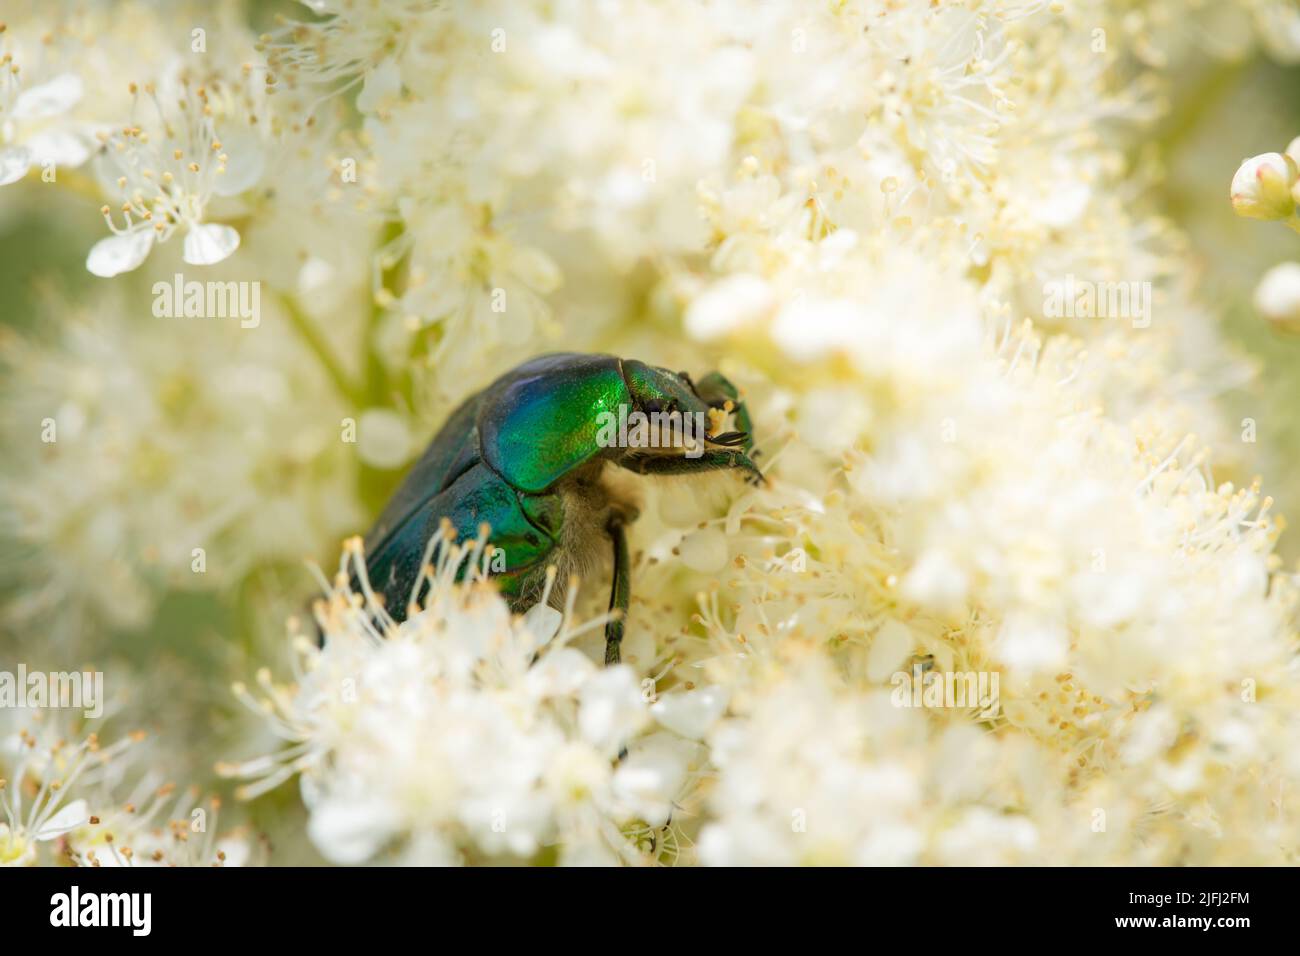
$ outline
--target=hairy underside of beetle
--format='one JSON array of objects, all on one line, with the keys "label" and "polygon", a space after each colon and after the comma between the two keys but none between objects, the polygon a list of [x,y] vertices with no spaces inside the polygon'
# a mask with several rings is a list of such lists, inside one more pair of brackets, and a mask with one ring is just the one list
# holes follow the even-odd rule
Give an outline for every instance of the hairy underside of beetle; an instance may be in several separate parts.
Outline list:
[{"label": "hairy underside of beetle", "polygon": [[549,598],[551,606],[562,609],[571,578],[587,586],[607,579],[611,552],[610,523],[630,524],[636,520],[640,507],[636,478],[610,461],[598,459],[588,463],[564,478],[555,488],[563,500],[564,523],[559,540],[546,561],[529,576],[516,603],[518,608],[526,608],[541,598],[545,585],[547,567],[555,566],[557,573]]}]

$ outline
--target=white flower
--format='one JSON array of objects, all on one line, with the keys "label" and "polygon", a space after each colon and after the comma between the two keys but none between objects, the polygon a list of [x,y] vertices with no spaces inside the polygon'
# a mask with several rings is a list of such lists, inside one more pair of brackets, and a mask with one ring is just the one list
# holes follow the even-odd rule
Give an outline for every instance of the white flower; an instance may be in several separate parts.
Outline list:
[{"label": "white flower", "polygon": [[1300,63],[1300,11],[1292,4],[1279,0],[1259,0],[1254,6],[1259,25],[1259,36],[1264,47],[1279,63],[1290,65]]},{"label": "white flower", "polygon": [[12,19],[0,23],[0,186],[16,182],[35,166],[47,183],[68,182],[60,173],[82,166],[98,147],[97,138],[119,117],[127,82],[118,78],[127,70],[154,69],[162,60],[176,55],[167,46],[170,28],[151,6],[138,0],[80,3],[61,6],[56,11],[42,4],[16,0],[5,6]]},{"label": "white flower", "polygon": [[[109,750],[102,752],[94,734],[74,746],[41,747],[36,738],[24,731],[12,739],[0,767],[6,770],[9,779],[0,779],[0,805],[5,817],[0,823],[0,865],[38,865],[38,844],[53,840],[90,821],[86,799],[71,798],[82,775],[99,763],[109,761],[130,742],[122,741]],[[33,778],[37,781],[35,795],[27,806],[23,791]]]},{"label": "white flower", "polygon": [[739,274],[722,279],[711,288],[694,299],[684,317],[685,329],[695,338],[708,339],[732,332],[764,316],[773,303],[771,291],[762,279],[754,275]]},{"label": "white flower", "polygon": [[155,774],[144,776],[123,801],[102,804],[95,815],[83,820],[66,834],[64,851],[70,860],[80,866],[107,867],[195,866],[238,867],[262,863],[265,855],[265,844],[242,830],[224,831],[220,828],[221,801],[215,797],[201,802],[196,789],[181,790],[170,784],[159,785]]},{"label": "white flower", "polygon": [[17,73],[0,67],[0,187],[22,179],[32,165],[43,166],[49,164],[71,168],[81,165],[90,155],[90,131],[83,125],[60,121],[83,97],[83,82],[79,75],[72,73],[59,74],[35,86],[22,88]]},{"label": "white flower", "polygon": [[51,807],[58,804],[52,799],[43,811],[34,806],[32,816],[25,828],[19,827],[12,823],[0,823],[0,866],[35,865],[37,861],[37,843],[50,841],[63,836],[73,829],[84,825],[88,819],[86,800],[75,800],[55,812],[50,812]]},{"label": "white flower", "polygon": [[[261,130],[272,125],[257,95],[263,94],[249,72],[242,84],[227,84],[215,78],[204,84],[182,74],[159,87],[147,83],[142,90],[132,85],[135,102],[131,123],[100,137],[103,149],[103,174],[119,191],[121,224],[115,222],[113,206],[106,204],[100,209],[113,236],[99,241],[89,252],[86,267],[92,274],[107,278],[139,268],[155,245],[166,241],[179,231],[183,236],[183,260],[192,265],[213,265],[231,256],[240,245],[240,234],[230,225],[205,221],[213,197],[238,195],[257,183],[266,167],[266,145],[260,136],[247,133],[250,120]],[[223,141],[224,131],[230,131],[230,142]]]},{"label": "white flower", "polygon": [[523,243],[484,220],[480,209],[458,197],[442,196],[436,203],[404,199],[399,205],[407,230],[390,254],[397,255],[408,250],[413,264],[406,289],[397,305],[419,325],[437,325],[442,344],[433,351],[434,359],[445,359],[455,353],[458,364],[514,343],[528,341],[548,327],[552,314],[545,298],[561,286],[563,276],[544,250]]},{"label": "white flower", "polygon": [[[751,700],[742,718],[726,719],[709,737],[720,777],[711,797],[712,822],[704,827],[700,840],[701,861],[710,865],[796,865],[800,864],[891,865],[920,862],[926,839],[927,811],[922,802],[922,772],[917,762],[893,747],[908,738],[911,714],[890,708],[886,693],[867,698],[845,694],[819,662],[808,660]],[[925,739],[914,734],[910,743],[915,749]]]},{"label": "white flower", "polygon": [[657,699],[650,709],[652,714],[661,725],[688,739],[702,739],[726,709],[729,695],[724,687],[706,687],[687,691],[667,694]]},{"label": "white flower", "polygon": [[239,832],[221,832],[218,818],[219,800],[198,806],[195,791],[178,792],[173,785],[159,785],[156,772],[149,770],[132,786],[124,786],[123,777],[138,760],[143,734],[133,734],[103,747],[94,733],[74,744],[64,737],[65,727],[44,722],[33,733],[25,729],[0,740],[0,865],[148,866],[243,865],[254,860],[254,842]]},{"label": "white flower", "polygon": [[647,710],[637,678],[629,668],[618,666],[593,675],[584,682],[578,696],[579,705],[578,724],[582,736],[591,744],[601,750],[616,752],[647,720]]}]

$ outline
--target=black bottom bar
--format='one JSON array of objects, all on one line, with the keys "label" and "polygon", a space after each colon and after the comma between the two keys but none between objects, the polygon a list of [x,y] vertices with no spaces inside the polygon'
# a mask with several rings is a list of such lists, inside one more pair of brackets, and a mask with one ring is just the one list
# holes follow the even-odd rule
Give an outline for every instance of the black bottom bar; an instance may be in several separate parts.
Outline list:
[{"label": "black bottom bar", "polygon": [[1022,938],[1047,944],[1103,936],[1185,940],[1194,935],[1224,943],[1258,928],[1286,934],[1293,923],[1294,872],[1283,869],[987,869],[760,871],[677,870],[673,871],[306,869],[54,869],[0,871],[0,908],[7,945],[34,934],[55,940],[76,931],[130,942],[142,938],[185,942],[241,940],[263,944],[321,942],[335,946],[352,935],[372,946],[381,938],[399,939],[410,933],[436,946],[479,932],[493,948],[512,930],[538,946],[581,935],[594,941],[607,924],[611,934],[632,932],[667,948],[683,943],[697,948],[701,935],[735,942],[752,937],[763,940],[771,930],[805,934],[810,942],[849,930],[863,942],[878,933],[917,932],[929,940]]}]

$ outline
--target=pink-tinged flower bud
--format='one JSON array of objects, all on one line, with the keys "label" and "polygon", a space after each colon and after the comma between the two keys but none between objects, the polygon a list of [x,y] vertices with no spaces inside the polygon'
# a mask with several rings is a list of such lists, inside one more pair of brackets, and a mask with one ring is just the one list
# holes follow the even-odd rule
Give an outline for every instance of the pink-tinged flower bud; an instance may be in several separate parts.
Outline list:
[{"label": "pink-tinged flower bud", "polygon": [[1231,201],[1237,214],[1244,217],[1267,220],[1287,219],[1294,215],[1296,203],[1291,191],[1300,177],[1296,161],[1288,155],[1277,153],[1267,153],[1245,160],[1234,176],[1231,187]]}]

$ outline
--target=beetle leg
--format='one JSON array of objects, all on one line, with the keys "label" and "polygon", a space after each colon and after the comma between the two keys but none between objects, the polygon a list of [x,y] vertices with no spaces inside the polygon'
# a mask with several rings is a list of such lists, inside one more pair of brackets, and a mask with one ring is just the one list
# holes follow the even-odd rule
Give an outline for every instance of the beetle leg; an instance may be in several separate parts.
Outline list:
[{"label": "beetle leg", "polygon": [[606,527],[613,545],[613,571],[609,609],[612,615],[605,628],[606,641],[605,662],[607,666],[620,663],[620,646],[630,605],[630,559],[625,528],[622,518],[612,517]]},{"label": "beetle leg", "polygon": [[708,451],[696,458],[646,455],[630,457],[618,463],[622,467],[641,475],[672,475],[693,474],[698,472],[727,469],[739,469],[743,471],[746,481],[757,486],[764,484],[766,480],[759,469],[741,449],[722,451]]}]

